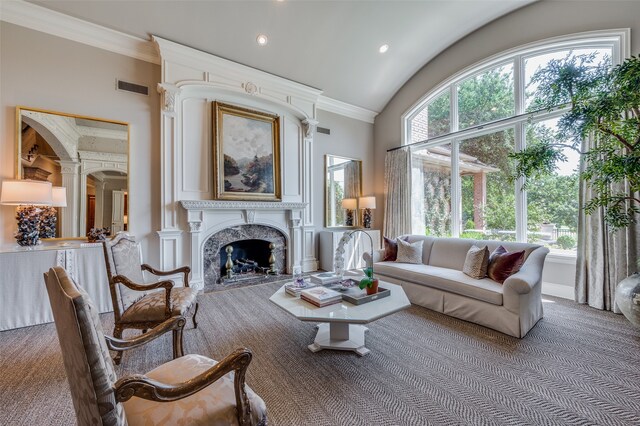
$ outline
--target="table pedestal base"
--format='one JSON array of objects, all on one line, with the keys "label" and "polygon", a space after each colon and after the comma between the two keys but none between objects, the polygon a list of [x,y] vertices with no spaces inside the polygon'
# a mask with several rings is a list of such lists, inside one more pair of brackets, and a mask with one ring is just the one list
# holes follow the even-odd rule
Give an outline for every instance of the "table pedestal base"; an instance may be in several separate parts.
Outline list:
[{"label": "table pedestal base", "polygon": [[324,349],[343,350],[355,352],[362,357],[370,352],[365,346],[365,333],[369,329],[361,325],[351,324],[339,322],[333,322],[331,323],[322,323],[317,326],[318,329],[314,343],[307,347],[313,352],[317,352]]}]

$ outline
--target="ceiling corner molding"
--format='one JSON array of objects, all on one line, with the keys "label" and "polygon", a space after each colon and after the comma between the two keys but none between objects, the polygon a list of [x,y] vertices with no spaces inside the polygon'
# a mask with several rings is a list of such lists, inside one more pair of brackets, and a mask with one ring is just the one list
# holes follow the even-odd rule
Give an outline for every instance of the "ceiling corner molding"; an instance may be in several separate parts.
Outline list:
[{"label": "ceiling corner molding", "polygon": [[76,18],[33,4],[18,0],[0,1],[0,19],[6,22],[73,41],[159,65],[160,60],[154,45],[149,41]]},{"label": "ceiling corner molding", "polygon": [[373,124],[376,116],[380,113],[370,110],[321,95],[318,97],[317,108],[328,112],[337,114],[362,121]]}]

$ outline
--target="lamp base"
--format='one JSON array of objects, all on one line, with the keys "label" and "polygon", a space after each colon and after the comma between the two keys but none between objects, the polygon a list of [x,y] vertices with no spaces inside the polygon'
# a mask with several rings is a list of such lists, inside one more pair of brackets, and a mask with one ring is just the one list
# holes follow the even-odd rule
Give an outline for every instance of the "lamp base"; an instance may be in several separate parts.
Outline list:
[{"label": "lamp base", "polygon": [[18,224],[18,229],[15,234],[15,238],[19,246],[36,246],[39,242],[40,224],[40,216],[41,210],[34,206],[20,206],[17,210],[16,217]]},{"label": "lamp base", "polygon": [[363,212],[363,224],[364,228],[370,229],[371,228],[372,220],[372,213],[370,208],[365,208]]}]

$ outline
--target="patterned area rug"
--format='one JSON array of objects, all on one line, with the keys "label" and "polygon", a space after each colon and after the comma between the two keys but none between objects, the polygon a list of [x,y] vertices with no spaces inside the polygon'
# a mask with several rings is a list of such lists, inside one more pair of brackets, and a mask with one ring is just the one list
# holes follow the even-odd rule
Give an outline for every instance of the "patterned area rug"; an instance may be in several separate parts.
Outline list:
[{"label": "patterned area rug", "polygon": [[[517,339],[418,307],[413,307],[371,323],[366,343],[372,353],[362,358],[351,352],[324,351],[313,354],[305,348],[315,338],[314,324],[300,322],[267,300],[278,287],[278,282],[203,295],[200,299],[199,328],[185,330],[186,352],[204,354],[219,360],[236,348],[246,346],[254,352],[254,359],[249,369],[248,384],[267,401],[271,425],[458,425],[521,424],[638,425],[640,416],[640,330],[634,329],[622,316],[599,311],[564,300],[544,297],[545,318],[522,340]],[[0,425],[69,425],[75,422],[54,326],[49,324],[0,333]],[[126,353],[117,374],[142,373],[171,358],[171,339],[167,336],[145,347]],[[111,331],[111,315],[104,315],[105,329]]]}]

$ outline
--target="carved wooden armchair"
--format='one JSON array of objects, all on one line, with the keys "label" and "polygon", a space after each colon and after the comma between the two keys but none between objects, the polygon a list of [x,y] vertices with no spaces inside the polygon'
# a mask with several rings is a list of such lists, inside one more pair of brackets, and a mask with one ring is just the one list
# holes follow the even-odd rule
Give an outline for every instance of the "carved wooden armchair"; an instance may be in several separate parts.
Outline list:
[{"label": "carved wooden armchair", "polygon": [[130,339],[115,339],[104,336],[97,310],[86,293],[75,285],[63,268],[55,267],[44,274],[57,331],[78,425],[94,424],[107,426],[171,424],[228,425],[266,425],[267,421],[265,404],[261,398],[245,385],[245,375],[253,354],[247,349],[238,349],[218,363],[211,359],[198,355],[186,355],[162,365],[144,375],[133,375],[117,379],[112,361],[107,348],[125,349],[153,340],[168,330],[181,330],[186,320],[182,317],[172,317],[140,336]]},{"label": "carved wooden armchair", "polygon": [[[192,316],[194,328],[197,328],[196,316],[198,311],[197,290],[190,288],[188,279],[190,268],[186,266],[170,271],[159,271],[146,264],[142,263],[142,253],[140,244],[136,243],[135,238],[123,232],[117,234],[113,239],[103,242],[105,261],[114,311],[114,320],[115,324],[113,333],[116,338],[121,338],[124,329],[140,329],[144,332],[148,329],[156,326],[172,316]],[[172,280],[164,280],[152,282],[145,282],[143,271],[147,271],[153,275],[162,277],[179,274],[184,274],[183,287],[175,287]],[[122,351],[118,351],[113,361],[119,365],[122,355]]]}]

